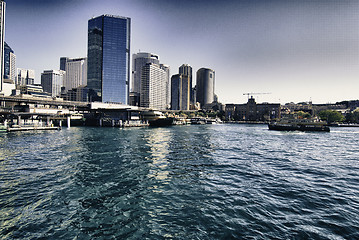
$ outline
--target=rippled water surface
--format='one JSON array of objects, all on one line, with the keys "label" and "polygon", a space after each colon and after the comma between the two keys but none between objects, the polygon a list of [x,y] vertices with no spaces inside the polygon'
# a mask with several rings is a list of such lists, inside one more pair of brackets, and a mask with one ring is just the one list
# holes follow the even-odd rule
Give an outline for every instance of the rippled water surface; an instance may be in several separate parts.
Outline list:
[{"label": "rippled water surface", "polygon": [[0,134],[0,239],[225,239],[359,239],[359,128],[333,128],[330,133],[270,132],[265,125],[223,125],[177,126],[162,128],[73,128],[56,131],[11,133]]}]

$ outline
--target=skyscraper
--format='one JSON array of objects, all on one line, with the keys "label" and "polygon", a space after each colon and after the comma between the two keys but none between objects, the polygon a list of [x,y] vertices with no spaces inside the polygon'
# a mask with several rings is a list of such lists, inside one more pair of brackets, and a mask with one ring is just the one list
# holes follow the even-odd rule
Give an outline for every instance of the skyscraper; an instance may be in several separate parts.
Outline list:
[{"label": "skyscraper", "polygon": [[143,107],[155,109],[160,110],[165,110],[167,106],[166,101],[167,95],[166,88],[166,84],[167,74],[166,69],[161,68],[161,66],[157,64],[153,63],[148,63],[142,67],[141,81],[140,98],[140,106]]},{"label": "skyscraper", "polygon": [[5,42],[4,45],[4,79],[7,79],[13,81],[11,82],[15,82],[16,78],[16,57],[14,53],[14,52],[9,45]]},{"label": "skyscraper", "polygon": [[190,80],[188,75],[177,74],[172,76],[171,81],[171,110],[190,110]]},{"label": "skyscraper", "polygon": [[31,69],[17,68],[16,85],[22,86],[27,85],[32,85],[34,84],[35,76],[35,71]]},{"label": "skyscraper", "polygon": [[63,85],[63,80],[65,73],[65,71],[59,70],[60,71],[52,70],[45,70],[41,75],[41,84],[43,88],[44,91],[51,94],[52,98],[53,97],[59,96],[61,92],[61,88]]},{"label": "skyscraper", "polygon": [[80,86],[82,87],[87,86],[87,58],[77,58],[73,59],[65,57],[61,57],[63,58],[60,58],[60,70],[62,70],[66,72],[65,74],[63,86],[65,87],[65,91],[67,91]]},{"label": "skyscraper", "polygon": [[90,19],[88,22],[88,67],[87,80],[89,91],[89,100],[91,101],[114,102],[127,104],[129,92],[130,68],[130,30],[131,18],[109,15],[103,15],[98,17]]},{"label": "skyscraper", "polygon": [[138,106],[140,102],[140,98],[141,82],[142,67],[146,65],[147,63],[151,63],[160,64],[158,55],[157,55],[150,53],[140,52],[136,54],[133,54],[132,63],[133,61],[132,68],[132,73],[131,92],[134,96],[134,100],[132,101],[132,105]]},{"label": "skyscraper", "polygon": [[197,71],[196,93],[196,101],[200,103],[201,109],[205,104],[209,104],[214,101],[214,97],[215,77],[215,73],[213,70],[206,68],[202,68]]},{"label": "skyscraper", "polygon": [[160,64],[160,68],[165,71],[165,75],[164,78],[166,79],[164,79],[166,86],[165,90],[166,92],[166,107],[170,108],[170,97],[171,93],[170,84],[170,68],[169,66],[164,64]]},{"label": "skyscraper", "polygon": [[179,68],[179,74],[181,74],[187,76],[188,76],[190,83],[189,82],[190,86],[190,103],[194,103],[194,93],[192,81],[192,67],[190,65],[186,64],[182,64]]},{"label": "skyscraper", "polygon": [[4,48],[5,30],[5,13],[6,3],[2,0],[0,2],[0,64],[1,62],[0,71],[0,78],[1,76],[0,83],[0,92],[3,91],[3,85],[4,67]]}]

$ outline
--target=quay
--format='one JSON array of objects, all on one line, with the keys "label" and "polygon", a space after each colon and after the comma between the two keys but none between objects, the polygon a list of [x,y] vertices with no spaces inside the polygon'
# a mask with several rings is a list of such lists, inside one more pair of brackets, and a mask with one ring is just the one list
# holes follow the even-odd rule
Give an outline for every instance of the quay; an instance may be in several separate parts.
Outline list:
[{"label": "quay", "polygon": [[9,131],[47,130],[59,129],[64,126],[68,127],[75,126],[87,126],[110,127],[140,127],[149,126],[148,121],[143,117],[143,113],[150,110],[150,109],[116,103],[88,102],[77,102],[28,96],[24,97],[18,96],[7,96],[9,97],[0,96],[0,127],[4,132],[4,129],[10,129]]},{"label": "quay", "polygon": [[6,131],[9,132],[24,131],[41,130],[59,130],[62,128],[53,126],[47,126],[43,127],[39,126],[27,127],[20,126],[16,127],[8,127]]}]

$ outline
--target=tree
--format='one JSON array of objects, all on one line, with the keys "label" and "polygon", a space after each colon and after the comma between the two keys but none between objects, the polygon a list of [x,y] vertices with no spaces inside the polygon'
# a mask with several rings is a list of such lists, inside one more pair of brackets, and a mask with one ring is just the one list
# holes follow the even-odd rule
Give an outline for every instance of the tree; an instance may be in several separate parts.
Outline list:
[{"label": "tree", "polygon": [[306,119],[311,117],[311,114],[307,112],[302,111],[298,111],[297,114],[299,118]]},{"label": "tree", "polygon": [[345,118],[345,122],[348,123],[359,123],[359,111],[354,111],[351,113],[346,114]]},{"label": "tree", "polygon": [[338,122],[342,122],[344,119],[344,117],[340,112],[332,110],[322,110],[324,111],[320,111],[318,115],[322,121],[323,119],[329,123]]}]

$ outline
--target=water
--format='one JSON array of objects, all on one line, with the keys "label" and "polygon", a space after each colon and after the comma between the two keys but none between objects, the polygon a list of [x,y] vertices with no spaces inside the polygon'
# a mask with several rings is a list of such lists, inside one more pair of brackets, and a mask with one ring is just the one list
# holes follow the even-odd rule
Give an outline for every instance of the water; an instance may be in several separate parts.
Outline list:
[{"label": "water", "polygon": [[359,128],[333,128],[330,133],[270,132],[265,125],[224,125],[176,126],[165,128],[73,128],[56,131],[9,133],[0,135],[0,239],[359,239]]}]

